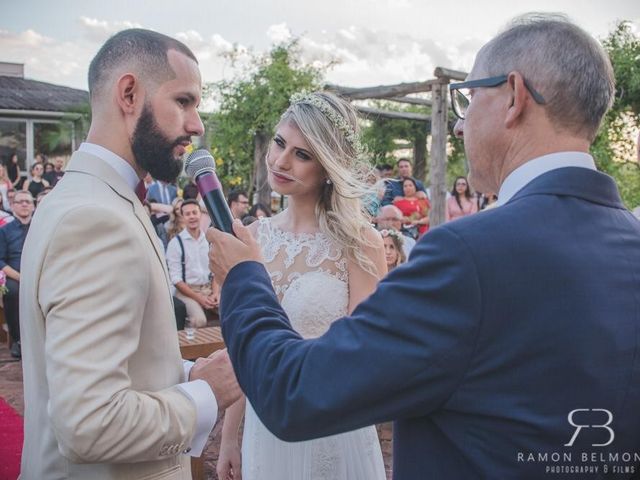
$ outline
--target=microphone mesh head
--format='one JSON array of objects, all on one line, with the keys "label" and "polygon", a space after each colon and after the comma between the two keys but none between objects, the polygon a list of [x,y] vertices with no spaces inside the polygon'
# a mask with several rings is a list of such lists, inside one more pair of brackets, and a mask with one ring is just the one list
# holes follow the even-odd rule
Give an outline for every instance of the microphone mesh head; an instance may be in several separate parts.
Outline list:
[{"label": "microphone mesh head", "polygon": [[198,149],[189,154],[185,163],[185,172],[189,177],[194,178],[202,172],[207,171],[215,172],[215,163],[211,154],[205,149]]}]

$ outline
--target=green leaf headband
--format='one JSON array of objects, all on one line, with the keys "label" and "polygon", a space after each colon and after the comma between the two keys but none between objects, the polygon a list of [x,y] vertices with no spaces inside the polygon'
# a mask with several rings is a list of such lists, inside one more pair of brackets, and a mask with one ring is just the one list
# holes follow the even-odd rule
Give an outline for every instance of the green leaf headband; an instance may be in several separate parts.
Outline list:
[{"label": "green leaf headband", "polygon": [[345,118],[331,106],[328,102],[318,95],[311,93],[298,92],[293,94],[290,98],[290,105],[302,103],[308,104],[314,106],[319,110],[329,119],[331,123],[343,133],[347,141],[352,145],[358,156],[362,154],[363,150],[359,135],[355,131]]}]

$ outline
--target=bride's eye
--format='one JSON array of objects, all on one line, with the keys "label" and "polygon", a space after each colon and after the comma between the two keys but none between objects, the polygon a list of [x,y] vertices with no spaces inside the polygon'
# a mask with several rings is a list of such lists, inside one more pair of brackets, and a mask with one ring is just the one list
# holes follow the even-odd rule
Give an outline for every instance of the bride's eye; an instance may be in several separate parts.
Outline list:
[{"label": "bride's eye", "polygon": [[296,155],[300,158],[304,160],[310,160],[311,158],[311,156],[306,153],[307,152],[297,150]]},{"label": "bride's eye", "polygon": [[284,148],[285,144],[283,140],[280,137],[276,136],[273,140],[275,144],[277,144],[279,147]]}]

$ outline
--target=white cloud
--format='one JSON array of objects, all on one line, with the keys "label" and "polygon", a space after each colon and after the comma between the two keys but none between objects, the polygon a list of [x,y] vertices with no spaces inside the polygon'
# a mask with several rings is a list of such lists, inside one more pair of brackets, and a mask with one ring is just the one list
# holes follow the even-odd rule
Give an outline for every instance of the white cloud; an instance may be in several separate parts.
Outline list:
[{"label": "white cloud", "polygon": [[272,25],[268,27],[267,32],[267,37],[275,44],[279,44],[287,42],[292,39],[292,34],[286,23],[279,23],[281,24]]},{"label": "white cloud", "polygon": [[2,60],[25,64],[25,73],[26,77],[63,85],[86,89],[86,76],[88,64],[95,51],[92,45],[81,42],[65,42],[50,38],[32,30],[14,33],[2,29],[0,33],[0,51],[2,51]]},{"label": "white cloud", "polygon": [[81,16],[78,20],[86,37],[90,40],[97,43],[102,43],[108,39],[111,36],[119,31],[130,28],[139,28],[143,26],[138,23],[127,21],[122,21],[110,22],[89,17]]},{"label": "white cloud", "polygon": [[[468,38],[458,43],[444,45],[438,42],[402,32],[398,33],[375,28],[350,26],[331,33],[323,32],[315,36],[305,35],[300,40],[301,54],[304,62],[329,64],[332,60],[338,63],[328,73],[328,81],[346,86],[366,86],[421,81],[433,78],[433,70],[438,66],[455,69],[467,70],[471,68],[475,54],[485,40]],[[279,25],[279,29],[289,31],[287,25]]]},{"label": "white cloud", "polygon": [[[405,32],[396,32],[368,27],[349,26],[338,30],[312,32],[301,37],[299,43],[303,62],[317,66],[336,63],[327,73],[327,81],[347,86],[367,86],[427,80],[433,77],[433,71],[436,66],[465,70],[470,69],[475,54],[486,39],[464,38],[446,45]],[[89,62],[104,40],[114,33],[125,28],[140,27],[137,23],[126,21],[112,22],[81,16],[77,21],[82,27],[79,38],[67,41],[51,38],[33,30],[14,33],[0,29],[0,48],[3,60],[26,63],[26,76],[46,81],[86,89],[86,76]],[[210,82],[233,78],[239,70],[249,66],[253,51],[249,46],[235,43],[217,33],[207,35],[194,29],[177,32],[165,32],[185,42],[199,58],[203,81]],[[270,25],[265,32],[266,37],[273,45],[288,41],[297,35],[286,23]],[[235,61],[233,65],[229,58],[231,52]]]}]

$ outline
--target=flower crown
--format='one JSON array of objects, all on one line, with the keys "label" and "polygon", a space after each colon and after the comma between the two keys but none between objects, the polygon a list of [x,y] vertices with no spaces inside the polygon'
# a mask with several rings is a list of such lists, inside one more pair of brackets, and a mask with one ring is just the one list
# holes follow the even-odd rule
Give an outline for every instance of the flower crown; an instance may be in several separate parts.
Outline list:
[{"label": "flower crown", "polygon": [[393,229],[383,229],[379,231],[381,232],[380,233],[383,238],[389,236],[390,236],[398,240],[402,243],[404,239],[402,233],[397,230]]},{"label": "flower crown", "polygon": [[324,114],[336,128],[340,129],[359,157],[363,152],[363,148],[359,136],[343,116],[338,112],[325,100],[321,97],[312,93],[299,92],[293,94],[290,98],[290,105],[302,103],[308,104],[314,106]]}]

